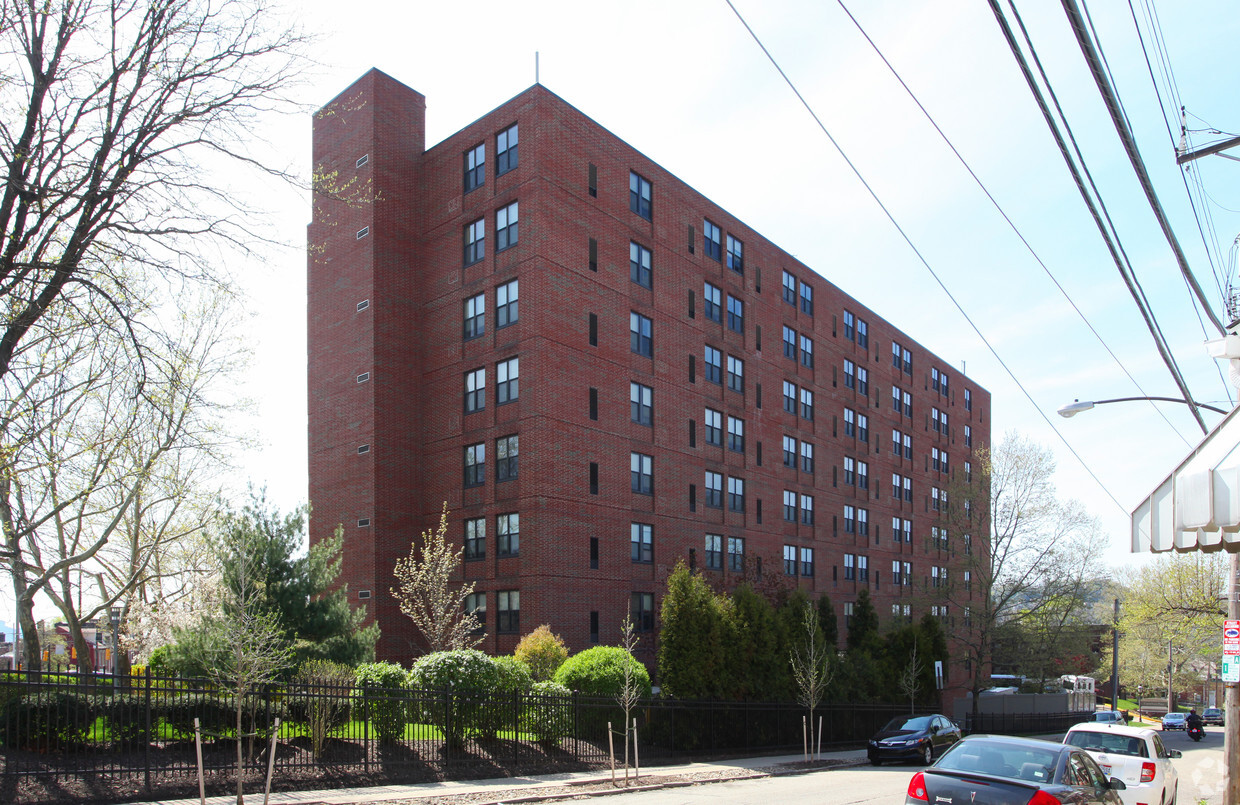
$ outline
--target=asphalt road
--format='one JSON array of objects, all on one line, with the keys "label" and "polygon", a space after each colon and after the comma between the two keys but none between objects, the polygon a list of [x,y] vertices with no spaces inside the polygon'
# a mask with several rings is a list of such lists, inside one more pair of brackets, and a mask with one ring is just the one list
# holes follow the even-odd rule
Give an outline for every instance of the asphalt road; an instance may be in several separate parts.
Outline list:
[{"label": "asphalt road", "polygon": [[[727,803],[731,805],[886,805],[902,805],[911,775],[921,767],[914,765],[885,766],[879,767],[864,766],[798,775],[713,784],[622,795],[625,805],[708,805],[712,803]],[[1168,748],[1180,750],[1184,756],[1174,761],[1180,777],[1177,805],[1222,805],[1223,731],[1217,727],[1206,727],[1206,737],[1199,743],[1192,742],[1184,733],[1170,732],[1161,734]]]}]

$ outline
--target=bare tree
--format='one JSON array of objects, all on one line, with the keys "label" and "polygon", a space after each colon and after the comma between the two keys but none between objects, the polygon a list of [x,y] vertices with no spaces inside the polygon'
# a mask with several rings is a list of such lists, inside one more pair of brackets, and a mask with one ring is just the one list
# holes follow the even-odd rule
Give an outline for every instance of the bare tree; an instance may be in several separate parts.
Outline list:
[{"label": "bare tree", "polygon": [[790,650],[790,661],[794,680],[797,690],[797,703],[806,708],[806,718],[812,734],[813,728],[813,712],[821,701],[831,678],[830,657],[834,647],[827,643],[820,627],[818,608],[807,604],[803,609],[800,639]]},{"label": "bare tree", "polygon": [[971,457],[971,473],[956,466],[944,500],[939,501],[938,527],[943,528],[937,556],[953,569],[949,580],[940,579],[928,592],[929,599],[951,607],[953,617],[961,617],[963,628],[954,629],[956,642],[965,652],[974,713],[978,712],[980,693],[988,684],[996,633],[1000,626],[1033,618],[1057,600],[1044,594],[1069,588],[1073,579],[1083,578],[1096,561],[1103,538],[1096,520],[1075,503],[1060,501],[1053,486],[1054,459],[1050,450],[1015,433],[1008,433],[996,448],[976,450]]},{"label": "bare tree", "polygon": [[644,691],[643,686],[638,683],[636,661],[634,652],[640,640],[637,636],[631,615],[627,613],[621,623],[621,648],[629,655],[624,659],[622,685],[616,696],[616,700],[624,714],[624,728],[623,732],[625,743],[624,758],[626,787],[629,780],[630,757],[629,752],[631,741],[636,752],[636,737],[632,723],[632,713]]},{"label": "bare tree", "polygon": [[[212,185],[212,168],[236,164],[272,173],[246,145],[256,143],[254,121],[264,113],[289,107],[283,91],[299,77],[299,52],[307,42],[301,34],[277,23],[264,0],[91,0],[0,0],[0,153],[4,159],[0,209],[0,379],[9,373],[20,345],[50,311],[65,305],[70,290],[84,291],[94,302],[78,312],[107,308],[120,316],[122,328],[137,331],[131,314],[142,307],[155,282],[227,282],[220,250],[245,249],[255,242],[253,215],[236,194]],[[155,354],[138,348],[133,358],[144,363]]]},{"label": "bare tree", "polygon": [[908,661],[902,669],[897,681],[900,689],[910,699],[910,714],[915,711],[915,700],[920,687],[920,677],[923,665],[918,656],[918,646],[914,640]]},{"label": "bare tree", "polygon": [[401,611],[410,618],[425,640],[429,652],[472,648],[481,643],[485,635],[479,633],[481,623],[475,613],[465,611],[466,599],[474,592],[475,584],[457,581],[457,576],[462,563],[463,550],[447,543],[448,510],[445,502],[437,530],[423,531],[419,540],[412,545],[409,556],[398,560],[394,571],[400,586],[389,591],[399,602]]},{"label": "bare tree", "polygon": [[[118,605],[126,615],[129,603],[177,541],[201,530],[207,509],[194,506],[196,486],[218,466],[227,442],[217,420],[223,408],[209,399],[209,390],[236,366],[235,351],[228,348],[231,328],[217,301],[186,311],[169,335],[144,327],[141,337],[152,353],[145,366],[135,359],[134,341],[110,327],[95,328],[96,321],[115,322],[119,316],[69,317],[57,312],[41,319],[37,338],[22,343],[8,374],[0,378],[6,404],[0,417],[0,527],[3,531],[4,557],[17,601],[19,622],[29,636],[36,595],[45,594],[61,611],[74,642],[81,671],[92,671],[83,626]],[[38,640],[23,642],[26,668],[39,670]]]}]

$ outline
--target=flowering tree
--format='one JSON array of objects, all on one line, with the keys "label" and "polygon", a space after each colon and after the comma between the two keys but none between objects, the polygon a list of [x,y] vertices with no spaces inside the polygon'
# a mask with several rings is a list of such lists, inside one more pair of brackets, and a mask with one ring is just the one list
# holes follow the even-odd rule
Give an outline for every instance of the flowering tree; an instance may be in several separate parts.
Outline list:
[{"label": "flowering tree", "polygon": [[452,546],[447,542],[448,510],[445,502],[437,530],[422,532],[420,540],[413,543],[408,557],[398,560],[394,571],[400,587],[391,589],[392,595],[397,598],[402,612],[411,619],[424,638],[430,653],[472,648],[482,642],[481,623],[474,613],[465,611],[465,600],[474,592],[475,584],[455,581],[462,561],[463,549]]}]

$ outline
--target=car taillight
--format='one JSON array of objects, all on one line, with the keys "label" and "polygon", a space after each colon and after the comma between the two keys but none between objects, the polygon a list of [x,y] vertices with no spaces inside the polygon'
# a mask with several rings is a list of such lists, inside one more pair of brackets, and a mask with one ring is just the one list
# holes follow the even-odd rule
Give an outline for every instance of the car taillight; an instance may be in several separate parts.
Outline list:
[{"label": "car taillight", "polygon": [[1151,782],[1154,778],[1156,773],[1156,768],[1154,763],[1150,762],[1146,762],[1142,764],[1140,781],[1143,783]]},{"label": "car taillight", "polygon": [[908,799],[924,802],[929,802],[928,796],[926,791],[924,775],[923,772],[916,772],[910,781],[907,791],[907,795]]},{"label": "car taillight", "polygon": [[1037,790],[1026,805],[1063,805],[1057,798],[1043,790]]}]

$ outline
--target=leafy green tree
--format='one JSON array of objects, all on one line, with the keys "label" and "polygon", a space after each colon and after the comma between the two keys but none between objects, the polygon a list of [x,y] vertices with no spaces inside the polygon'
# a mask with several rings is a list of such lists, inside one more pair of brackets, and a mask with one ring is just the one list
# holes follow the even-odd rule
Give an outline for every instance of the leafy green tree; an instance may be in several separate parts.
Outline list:
[{"label": "leafy green tree", "polygon": [[521,639],[514,650],[514,656],[526,664],[535,681],[547,681],[553,678],[556,670],[569,657],[566,645],[560,636],[551,632],[549,625],[543,624]]},{"label": "leafy green tree", "polygon": [[834,650],[838,645],[838,624],[835,609],[828,595],[824,594],[818,598],[816,604],[818,611],[818,622],[826,644]]},{"label": "leafy green tree", "polygon": [[853,610],[852,620],[848,627],[846,645],[850,651],[861,650],[872,652],[878,646],[879,634],[879,621],[877,612],[873,605],[868,589],[863,587],[859,592]]},{"label": "leafy green tree", "polygon": [[767,701],[785,700],[791,697],[793,690],[791,672],[787,659],[788,631],[770,603],[747,583],[742,583],[732,593],[733,639],[729,641],[729,656],[733,682],[728,698]]},{"label": "leafy green tree", "polygon": [[701,576],[690,572],[684,562],[678,562],[668,580],[661,607],[661,628],[658,649],[658,666],[662,689],[668,695],[687,699],[700,698],[721,699],[730,688],[733,669],[729,665],[727,647],[732,635],[730,602],[716,595]]}]

